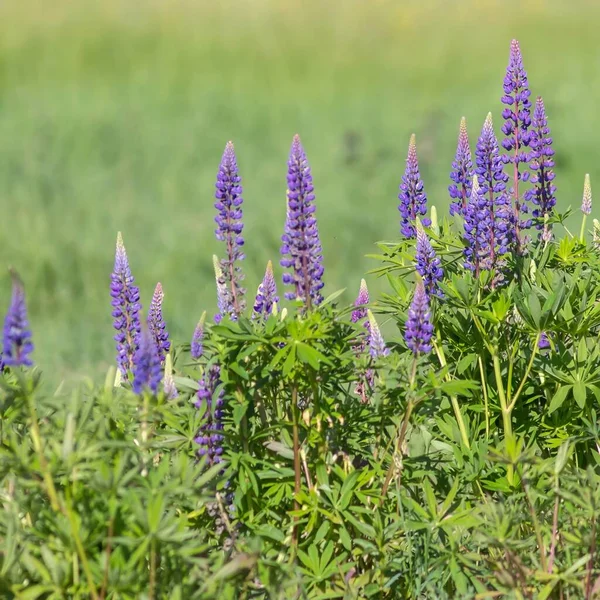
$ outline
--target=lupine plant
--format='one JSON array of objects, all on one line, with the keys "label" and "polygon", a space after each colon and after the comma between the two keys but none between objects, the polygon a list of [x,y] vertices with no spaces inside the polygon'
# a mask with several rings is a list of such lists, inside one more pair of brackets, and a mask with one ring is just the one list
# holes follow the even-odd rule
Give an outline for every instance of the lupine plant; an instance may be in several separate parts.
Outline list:
[{"label": "lupine plant", "polygon": [[[473,161],[463,120],[451,176],[451,214],[440,219],[434,206],[428,208],[412,136],[400,192],[398,240],[379,243],[373,271],[390,289],[374,298],[364,281],[347,283],[359,296],[345,307],[341,290],[323,296],[324,263],[311,170],[298,135],[293,140],[287,170],[287,211],[278,274],[271,256],[252,307],[243,306],[241,187],[233,145],[227,144],[217,178],[217,239],[225,244],[225,258],[213,257],[217,298],[214,324],[203,315],[185,344],[170,343],[162,310],[162,288],[156,289],[147,320],[140,320],[140,303],[120,234],[110,288],[118,355],[102,386],[89,384],[69,395],[47,393],[29,357],[32,349],[23,282],[16,277],[5,323],[0,398],[0,597],[20,599],[92,598],[205,599],[371,598],[375,599],[598,598],[600,593],[600,348],[600,248],[597,220],[590,240],[585,218],[592,213],[591,181],[585,176],[580,235],[571,235],[557,209],[553,144],[543,101],[538,97],[531,117],[528,83],[518,42],[513,42],[503,88],[503,155],[489,113],[478,139]],[[288,291],[280,303],[275,280],[281,276]],[[528,235],[529,219],[539,235]],[[389,215],[397,215],[392,194]]]}]

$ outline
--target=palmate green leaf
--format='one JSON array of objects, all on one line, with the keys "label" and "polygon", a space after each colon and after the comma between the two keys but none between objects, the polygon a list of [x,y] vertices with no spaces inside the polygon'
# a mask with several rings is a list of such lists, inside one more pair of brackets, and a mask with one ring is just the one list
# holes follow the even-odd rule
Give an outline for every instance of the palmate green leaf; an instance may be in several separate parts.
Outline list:
[{"label": "palmate green leaf", "polygon": [[554,395],[550,403],[548,410],[549,414],[550,414],[559,409],[563,404],[567,398],[569,394],[574,387],[570,385],[561,385],[557,390]]}]

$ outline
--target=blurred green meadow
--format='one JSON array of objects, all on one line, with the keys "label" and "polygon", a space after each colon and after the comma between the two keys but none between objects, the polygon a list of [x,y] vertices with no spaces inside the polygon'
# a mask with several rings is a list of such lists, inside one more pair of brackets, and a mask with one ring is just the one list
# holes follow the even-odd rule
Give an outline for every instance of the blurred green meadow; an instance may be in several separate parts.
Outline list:
[{"label": "blurred green meadow", "polygon": [[[313,170],[326,271],[326,293],[347,286],[346,299],[354,298],[361,276],[376,265],[366,257],[376,241],[398,236],[397,188],[403,171],[409,135],[415,131],[422,174],[429,199],[443,215],[448,207],[447,184],[461,115],[467,117],[472,145],[489,110],[500,133],[502,81],[512,37],[520,40],[532,93],[544,96],[555,142],[559,209],[579,206],[585,172],[600,186],[599,140],[600,58],[600,2],[528,2],[457,0],[408,2],[385,0],[220,0],[211,2],[186,0],[106,0],[95,2],[59,0],[9,0],[0,4],[0,266],[14,265],[25,279],[36,348],[34,358],[55,382],[87,373],[98,377],[114,360],[108,285],[117,230],[122,231],[134,274],[147,306],[157,280],[165,289],[165,317],[175,341],[188,341],[202,310],[216,310],[211,255],[221,250],[214,238],[213,183],[225,142],[234,140],[244,188],[247,287],[251,298],[269,257],[276,263],[285,213],[286,161],[293,133],[300,133]],[[9,306],[9,278],[1,276],[0,307]]]}]

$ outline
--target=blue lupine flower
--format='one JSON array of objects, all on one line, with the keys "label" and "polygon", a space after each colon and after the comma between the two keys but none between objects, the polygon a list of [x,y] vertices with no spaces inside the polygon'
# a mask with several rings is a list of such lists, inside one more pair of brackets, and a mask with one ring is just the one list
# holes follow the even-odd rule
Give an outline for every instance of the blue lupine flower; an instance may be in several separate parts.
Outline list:
[{"label": "blue lupine flower", "polygon": [[[404,237],[413,239],[416,235],[416,227],[415,225],[417,216],[424,216],[427,212],[427,197],[424,190],[419,170],[415,139],[414,133],[410,139],[406,164],[406,168],[400,186],[400,192],[398,197],[400,201],[398,208],[401,215],[401,232]],[[425,226],[429,226],[432,222],[427,218],[423,218],[422,221]]]},{"label": "blue lupine flower", "polygon": [[2,369],[6,366],[32,366],[33,362],[30,356],[34,348],[27,315],[24,286],[17,273],[11,270],[12,282],[12,292],[10,305],[4,321],[3,336],[3,352],[0,361]]},{"label": "blue lupine flower", "polygon": [[416,270],[423,279],[426,290],[429,295],[434,295],[439,297],[443,297],[443,293],[439,287],[439,283],[443,278],[443,270],[441,267],[441,261],[432,247],[428,237],[423,228],[417,225],[416,262]]},{"label": "blue lupine flower", "polygon": [[128,372],[133,367],[133,359],[137,346],[141,328],[139,314],[141,309],[139,289],[134,283],[121,233],[119,231],[117,238],[114,269],[111,275],[111,283],[110,290],[113,310],[112,314],[114,327],[117,332],[114,338],[116,342],[117,356],[117,362],[123,376],[126,380]]},{"label": "blue lupine flower", "polygon": [[226,243],[226,257],[220,261],[224,286],[224,302],[226,313],[235,318],[245,309],[244,290],[240,285],[243,278],[239,262],[245,258],[243,251],[244,240],[242,236],[243,225],[242,220],[242,188],[233,143],[229,141],[225,148],[218,171],[215,196],[216,200],[215,207],[218,213],[215,219],[217,226],[215,233],[218,240]]},{"label": "blue lupine flower", "polygon": [[191,343],[191,355],[193,359],[198,360],[202,356],[203,352],[204,326],[205,325],[206,311],[204,311],[194,331]]},{"label": "blue lupine flower", "polygon": [[283,275],[283,284],[293,286],[293,291],[285,294],[288,299],[302,299],[306,307],[320,304],[323,299],[321,293],[324,284],[322,280],[324,272],[322,250],[315,213],[316,207],[314,203],[315,198],[312,174],[300,139],[297,134],[293,140],[288,165],[287,186],[287,214],[281,249],[281,266],[291,270]]},{"label": "blue lupine flower", "polygon": [[165,357],[169,351],[171,346],[169,339],[169,335],[166,329],[166,325],[162,313],[162,306],[164,295],[160,281],[156,286],[148,313],[147,323],[151,334],[153,336],[161,363],[164,363]]},{"label": "blue lupine flower", "polygon": [[519,164],[530,162],[528,154],[524,149],[529,145],[530,137],[529,128],[531,124],[530,111],[531,107],[530,94],[527,75],[523,65],[522,55],[518,41],[512,39],[508,65],[503,85],[504,94],[501,99],[506,106],[502,114],[504,121],[502,130],[505,135],[502,145],[507,152],[503,157],[504,162],[513,164],[512,185],[510,192],[513,203],[512,207],[513,215],[511,222],[515,232],[510,236],[516,245],[517,250],[520,251],[522,242],[520,234],[521,230],[531,227],[531,219],[522,219],[522,215],[528,213],[528,208],[519,190],[519,183],[521,179],[527,180],[528,172],[521,174]]},{"label": "blue lupine flower", "polygon": [[450,215],[456,214],[463,215],[471,194],[473,175],[473,167],[471,151],[468,136],[465,117],[461,118],[457,148],[454,162],[452,164],[452,170],[449,176],[453,182],[448,188],[450,196],[452,200],[450,207]]},{"label": "blue lupine flower", "polygon": [[[195,406],[203,410],[203,418],[201,426],[195,441],[200,447],[198,451],[198,457],[206,457],[207,465],[211,466],[222,461],[223,448],[222,444],[223,438],[223,410],[224,394],[222,389],[215,398],[215,393],[220,381],[220,366],[214,363],[204,375],[200,381]],[[213,411],[213,400],[215,404]]]},{"label": "blue lupine flower", "polygon": [[155,395],[162,378],[163,372],[155,340],[147,326],[143,327],[139,337],[139,344],[134,356],[133,367],[133,382],[132,389],[137,394],[142,393],[144,389],[150,389]]},{"label": "blue lupine flower", "polygon": [[415,355],[422,353],[427,353],[431,351],[431,341],[433,330],[429,306],[429,299],[422,280],[418,280],[412,301],[408,310],[408,316],[405,327],[405,340],[408,347]]},{"label": "blue lupine flower", "polygon": [[269,317],[273,311],[274,305],[279,302],[279,298],[277,295],[277,290],[273,270],[272,262],[268,261],[264,277],[258,288],[253,309],[253,318],[256,316],[265,319]]},{"label": "blue lupine flower", "polygon": [[[556,202],[555,194],[556,190],[554,183],[555,175],[553,170],[554,164],[554,151],[552,147],[553,142],[547,122],[547,118],[542,97],[537,97],[530,135],[530,163],[529,167],[532,172],[530,182],[535,186],[526,192],[525,197],[534,204],[533,216],[541,220],[551,215]],[[536,226],[541,230],[545,225],[541,222]]]}]

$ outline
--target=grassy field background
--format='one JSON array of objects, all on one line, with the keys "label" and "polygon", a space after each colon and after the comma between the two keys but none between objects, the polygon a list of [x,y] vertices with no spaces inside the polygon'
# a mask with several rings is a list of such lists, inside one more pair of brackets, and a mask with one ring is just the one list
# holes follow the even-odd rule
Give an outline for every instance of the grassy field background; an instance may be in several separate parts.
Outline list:
[{"label": "grassy field background", "polygon": [[[448,207],[447,185],[460,117],[466,115],[473,143],[487,112],[492,110],[499,133],[501,88],[511,37],[520,40],[533,94],[544,96],[555,141],[559,207],[579,206],[584,173],[600,183],[599,143],[600,55],[600,2],[529,2],[457,0],[408,2],[381,0],[298,0],[138,1],[9,0],[0,4],[0,265],[16,265],[27,284],[37,363],[56,381],[86,373],[100,375],[114,360],[108,288],[116,231],[122,230],[134,273],[147,306],[156,280],[164,283],[166,320],[175,340],[187,341],[202,310],[216,307],[210,255],[220,248],[213,235],[213,191],[218,162],[227,139],[235,142],[244,186],[247,288],[254,291],[267,259],[277,260],[285,212],[286,159],[293,133],[300,133],[313,169],[326,269],[326,292],[349,286],[348,299],[354,296],[361,275],[375,264],[364,257],[377,241],[398,236],[397,187],[403,171],[409,135],[415,131],[423,176],[430,201],[442,212]],[[9,278],[0,277],[0,306],[9,305]]]}]

